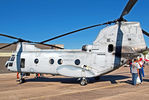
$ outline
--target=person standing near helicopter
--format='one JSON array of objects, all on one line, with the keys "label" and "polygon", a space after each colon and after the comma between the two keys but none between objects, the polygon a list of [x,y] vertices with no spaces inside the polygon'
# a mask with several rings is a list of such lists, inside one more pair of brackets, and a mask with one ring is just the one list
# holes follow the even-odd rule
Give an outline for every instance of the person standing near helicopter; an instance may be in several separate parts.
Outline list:
[{"label": "person standing near helicopter", "polygon": [[137,85],[138,72],[138,70],[140,67],[137,61],[137,59],[134,59],[134,62],[132,64],[132,70],[131,68],[132,76],[132,83],[133,85]]},{"label": "person standing near helicopter", "polygon": [[144,65],[144,62],[142,58],[140,58],[139,60],[138,58],[138,63],[140,67],[139,70],[139,76],[142,84],[143,79],[141,78],[144,77],[144,67],[143,69]]}]

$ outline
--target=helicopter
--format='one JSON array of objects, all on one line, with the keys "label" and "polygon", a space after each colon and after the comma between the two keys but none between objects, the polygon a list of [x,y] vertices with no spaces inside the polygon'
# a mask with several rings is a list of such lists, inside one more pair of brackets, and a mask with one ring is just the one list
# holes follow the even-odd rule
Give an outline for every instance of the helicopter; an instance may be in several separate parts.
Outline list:
[{"label": "helicopter", "polygon": [[[84,86],[88,84],[88,80],[86,79],[94,77],[96,79],[97,79],[102,75],[106,74],[117,69],[128,62],[128,60],[138,56],[144,51],[148,49],[145,42],[143,35],[144,34],[148,36],[149,36],[149,33],[142,29],[139,22],[129,22],[125,19],[124,18],[125,15],[129,14],[130,11],[135,4],[136,4],[137,0],[129,0],[127,4],[123,10],[119,18],[117,19],[100,24],[94,25],[63,34],[40,42],[35,42],[11,36],[4,34],[0,34],[0,36],[8,37],[9,38],[18,40],[18,41],[11,43],[0,48],[1,49],[5,48],[13,44],[17,44],[17,48],[10,58],[6,63],[6,67],[9,71],[18,72],[20,73],[20,83],[23,83],[25,81],[24,76],[28,74],[29,73],[38,73],[45,74],[60,75],[75,78],[79,78],[80,80],[80,85]],[[68,35],[73,34],[80,31],[90,29],[90,28],[102,26],[103,25],[108,25],[108,26],[102,29],[95,40],[92,45],[84,45],[83,44],[82,49],[75,50],[77,49],[65,49],[54,45],[46,44],[45,43],[65,36]],[[59,48],[57,50],[51,49],[40,49],[35,46],[35,44],[40,44],[48,46],[51,46],[55,48]]]}]

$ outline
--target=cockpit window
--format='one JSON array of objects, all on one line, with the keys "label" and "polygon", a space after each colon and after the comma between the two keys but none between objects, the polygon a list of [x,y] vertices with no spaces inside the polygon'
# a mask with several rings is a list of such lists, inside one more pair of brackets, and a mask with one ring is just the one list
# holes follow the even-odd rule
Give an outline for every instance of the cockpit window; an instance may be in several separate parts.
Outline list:
[{"label": "cockpit window", "polygon": [[12,67],[13,65],[13,63],[9,63],[9,67]]},{"label": "cockpit window", "polygon": [[13,55],[12,55],[9,61],[14,61],[15,60],[15,56]]}]

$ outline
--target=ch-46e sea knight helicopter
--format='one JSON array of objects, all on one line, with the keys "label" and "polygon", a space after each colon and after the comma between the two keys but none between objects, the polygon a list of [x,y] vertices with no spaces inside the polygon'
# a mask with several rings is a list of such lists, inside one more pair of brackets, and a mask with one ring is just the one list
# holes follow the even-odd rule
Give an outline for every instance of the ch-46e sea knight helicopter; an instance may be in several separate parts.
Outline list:
[{"label": "ch-46e sea knight helicopter", "polygon": [[[11,43],[5,46],[1,47],[1,49],[17,43],[17,47],[16,52],[14,52],[10,59],[6,62],[6,66],[8,70],[16,72],[19,72],[21,75],[20,82],[23,82],[24,78],[23,77],[25,74],[22,73],[43,73],[57,75],[61,75],[76,78],[80,78],[80,84],[82,85],[86,85],[87,83],[87,78],[94,77],[98,77],[102,75],[112,71],[118,68],[124,64],[130,59],[147,49],[147,48],[146,44],[144,40],[143,33],[149,36],[149,33],[140,28],[140,23],[136,22],[127,22],[123,17],[128,14],[137,1],[138,0],[129,0],[127,4],[119,18],[115,20],[83,28],[70,32],[60,35],[44,41],[40,42],[35,42],[29,41],[11,36],[6,35],[4,34],[0,34],[2,36],[8,37],[13,39],[17,39],[19,41]],[[74,33],[80,31],[99,26],[104,25],[110,25],[108,24],[113,24],[111,25],[106,27],[99,32],[99,34],[96,39],[93,43],[92,45],[86,45],[82,46],[82,50],[66,50],[62,48],[56,46],[54,47],[61,48],[57,50],[47,49],[40,49],[34,46],[35,43],[40,44],[47,45],[46,42]]]}]

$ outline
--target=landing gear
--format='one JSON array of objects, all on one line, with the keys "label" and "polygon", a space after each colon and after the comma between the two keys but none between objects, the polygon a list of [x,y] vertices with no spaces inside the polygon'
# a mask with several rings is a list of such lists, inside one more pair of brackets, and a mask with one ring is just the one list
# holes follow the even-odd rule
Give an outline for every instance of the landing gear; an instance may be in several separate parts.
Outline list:
[{"label": "landing gear", "polygon": [[22,77],[19,81],[20,84],[25,82],[25,79],[23,78]]},{"label": "landing gear", "polygon": [[86,78],[82,78],[80,81],[80,85],[83,86],[87,85],[87,83],[88,83]]},{"label": "landing gear", "polygon": [[24,73],[20,73],[20,78],[21,79],[17,80],[20,84],[25,82],[25,81],[24,77],[23,79]]}]

